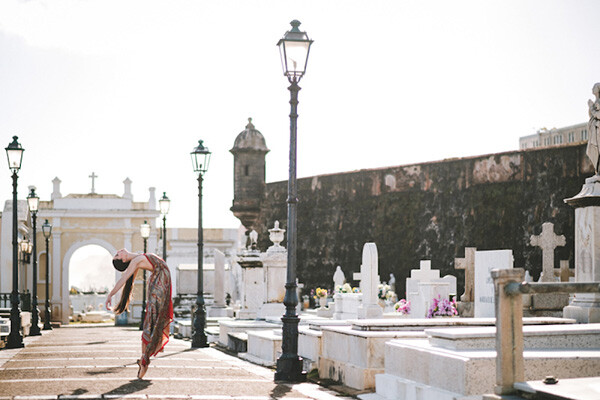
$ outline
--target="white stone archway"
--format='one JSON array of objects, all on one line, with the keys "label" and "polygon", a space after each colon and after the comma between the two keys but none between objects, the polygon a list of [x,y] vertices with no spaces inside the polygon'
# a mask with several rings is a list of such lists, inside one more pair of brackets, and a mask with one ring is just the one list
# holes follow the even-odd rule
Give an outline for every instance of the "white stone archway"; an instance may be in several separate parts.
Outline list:
[{"label": "white stone archway", "polygon": [[[91,245],[95,245],[101,247],[111,254],[115,254],[118,249],[111,243],[99,238],[91,238],[93,239],[79,241],[72,244],[70,248],[64,254],[62,266],[62,277],[63,281],[61,285],[62,292],[61,297],[62,303],[61,308],[64,310],[70,310],[69,300],[70,282],[69,284],[71,261],[72,257],[75,252],[84,247]],[[115,277],[117,276],[117,272],[115,270]]]},{"label": "white stone archway", "polygon": [[[120,196],[94,193],[84,194],[70,194],[63,197],[60,192],[60,179],[54,178],[54,190],[50,201],[41,201],[38,216],[38,226],[37,239],[38,243],[44,243],[41,226],[46,218],[53,227],[49,245],[50,283],[52,320],[65,324],[69,322],[69,269],[72,256],[79,249],[88,245],[98,245],[113,255],[118,249],[125,248],[135,251],[143,251],[143,240],[140,234],[140,225],[146,221],[152,226],[147,248],[148,252],[156,252],[158,242],[156,220],[160,213],[156,208],[155,190],[151,187],[148,202],[134,202],[131,193],[131,182],[128,178],[123,182],[125,186],[124,194]],[[38,294],[42,288],[38,285]]]}]

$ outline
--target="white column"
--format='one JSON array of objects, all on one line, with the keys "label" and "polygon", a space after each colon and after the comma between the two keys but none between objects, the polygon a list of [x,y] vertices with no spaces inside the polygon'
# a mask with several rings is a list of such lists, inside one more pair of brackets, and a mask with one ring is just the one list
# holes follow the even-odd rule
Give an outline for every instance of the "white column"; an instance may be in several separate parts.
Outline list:
[{"label": "white column", "polygon": [[[53,223],[51,251],[51,261],[50,266],[52,274],[52,298],[51,302],[52,320],[59,320],[63,323],[68,323],[69,312],[68,281],[68,273],[66,268],[62,264],[61,241],[60,220],[54,218]],[[59,310],[55,307],[59,305]]]},{"label": "white column", "polygon": [[[600,176],[594,175],[593,177],[587,178],[581,192],[573,198],[567,199],[564,201],[575,208],[575,282],[600,282]],[[577,293],[572,303],[563,309],[563,317],[576,319],[578,323],[595,323],[600,322],[600,295],[596,293]]]},{"label": "white column", "polygon": [[0,292],[5,293],[10,293],[12,290],[12,200],[5,202],[0,228],[4,234],[0,236]]}]

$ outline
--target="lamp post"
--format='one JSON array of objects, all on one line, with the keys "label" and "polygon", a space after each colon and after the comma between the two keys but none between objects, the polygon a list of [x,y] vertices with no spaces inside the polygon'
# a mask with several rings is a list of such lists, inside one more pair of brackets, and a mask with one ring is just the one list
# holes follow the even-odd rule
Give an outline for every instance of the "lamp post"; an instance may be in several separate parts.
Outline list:
[{"label": "lamp post", "polygon": [[198,240],[197,244],[198,258],[197,287],[197,296],[195,308],[192,324],[193,328],[192,339],[192,348],[204,347],[208,347],[209,345],[205,331],[206,321],[206,313],[205,302],[203,292],[203,238],[202,215],[202,191],[203,175],[208,169],[211,153],[208,148],[203,145],[203,141],[199,140],[198,145],[191,153],[194,172],[196,172],[198,176],[199,204],[198,215]]},{"label": "lamp post", "polygon": [[22,264],[26,264],[30,263],[30,257],[32,250],[32,245],[28,238],[25,238],[19,242],[19,251],[21,255],[21,261],[24,263]]},{"label": "lamp post", "polygon": [[[143,326],[145,318],[146,312],[146,292],[147,288],[146,277],[146,270],[143,270],[143,294],[142,313],[140,325],[139,330],[143,330]],[[147,240],[150,235],[150,225],[145,220],[144,223],[140,225],[140,234],[143,239],[144,247],[144,253],[148,252],[147,251]]]},{"label": "lamp post", "polygon": [[46,260],[45,283],[46,296],[45,303],[45,318],[43,328],[43,330],[52,330],[50,321],[51,315],[49,300],[49,250],[49,239],[51,235],[52,229],[52,225],[46,219],[42,227],[43,235],[45,239],[46,253]]},{"label": "lamp post", "polygon": [[167,258],[166,245],[167,240],[166,219],[166,215],[168,214],[170,207],[170,199],[166,196],[166,192],[163,192],[163,197],[159,201],[159,205],[160,211],[163,216],[163,259],[165,262]]},{"label": "lamp post", "polygon": [[[21,288],[22,293],[27,291],[26,283],[22,282],[25,278],[24,273],[24,269],[26,268],[26,264],[30,264],[30,257],[32,250],[32,245],[28,238],[26,237],[17,243],[18,245],[20,257],[19,259],[22,264],[21,275],[22,275]],[[19,300],[22,301],[22,299]]]},{"label": "lamp post", "polygon": [[27,198],[28,206],[32,215],[33,235],[33,245],[32,249],[33,259],[32,272],[33,276],[32,299],[32,326],[30,330],[30,335],[35,336],[42,335],[39,326],[39,315],[37,293],[37,227],[36,223],[37,219],[37,214],[39,206],[39,198],[35,192],[35,188],[31,186],[31,190]]},{"label": "lamp post", "polygon": [[21,311],[31,311],[31,298],[26,296],[28,292],[27,285],[25,281],[25,275],[26,267],[30,262],[32,250],[32,244],[26,236],[25,238],[18,243],[21,266],[20,272],[21,280],[21,288],[20,299]]},{"label": "lamp post", "polygon": [[21,167],[22,158],[24,150],[19,142],[17,136],[13,136],[13,141],[5,148],[7,155],[9,167],[12,172],[13,193],[12,210],[12,221],[13,225],[12,240],[13,253],[12,268],[12,274],[11,310],[10,314],[11,330],[6,343],[6,348],[20,348],[24,347],[23,339],[20,333],[21,323],[21,318],[19,306],[18,279],[18,219],[17,188],[18,172]]},{"label": "lamp post", "polygon": [[302,359],[298,354],[298,326],[299,320],[296,309],[298,303],[296,277],[296,247],[297,219],[296,208],[298,200],[297,195],[296,168],[297,117],[298,93],[300,89],[298,82],[305,73],[310,47],[313,41],[309,39],[306,33],[299,30],[300,22],[294,19],[291,23],[292,27],[277,44],[280,50],[283,71],[290,84],[288,88],[291,94],[289,170],[287,209],[287,248],[288,252],[284,303],[286,311],[282,318],[283,325],[282,332],[282,353],[277,362],[275,381],[301,382],[306,380],[306,373],[302,367]]}]

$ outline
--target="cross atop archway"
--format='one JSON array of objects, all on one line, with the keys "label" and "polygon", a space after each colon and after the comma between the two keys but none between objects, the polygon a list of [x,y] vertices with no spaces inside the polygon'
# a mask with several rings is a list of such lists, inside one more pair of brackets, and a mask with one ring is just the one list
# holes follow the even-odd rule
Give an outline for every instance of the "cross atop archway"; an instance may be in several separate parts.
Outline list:
[{"label": "cross atop archway", "polygon": [[99,177],[93,172],[92,173],[89,177],[93,180],[92,181],[91,194],[95,194],[95,178]]}]

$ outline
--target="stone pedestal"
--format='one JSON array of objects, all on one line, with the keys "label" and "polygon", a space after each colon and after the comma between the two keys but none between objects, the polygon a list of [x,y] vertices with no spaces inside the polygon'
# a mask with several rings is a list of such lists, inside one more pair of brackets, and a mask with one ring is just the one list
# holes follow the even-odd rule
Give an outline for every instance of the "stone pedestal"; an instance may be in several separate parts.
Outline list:
[{"label": "stone pedestal", "polygon": [[[585,282],[600,281],[600,176],[594,175],[586,180],[580,193],[569,199],[565,199],[565,202],[575,208],[575,282]],[[569,306],[565,307],[563,311],[565,317],[575,319],[580,323],[600,322],[600,293],[577,293]]]},{"label": "stone pedestal", "polygon": [[264,282],[264,271],[262,263],[260,259],[260,253],[257,251],[249,251],[238,258],[238,263],[242,268],[242,302],[240,311],[238,313],[238,318],[243,319],[255,319],[260,308],[264,302],[264,295],[265,291]]},{"label": "stone pedestal", "polygon": [[208,306],[206,307],[207,311],[207,316],[210,317],[229,317],[231,308],[224,306],[216,306],[212,305],[214,306]]},{"label": "stone pedestal", "polygon": [[457,302],[457,307],[459,314],[459,316],[464,317],[474,317],[474,302],[459,301],[461,302]]}]

